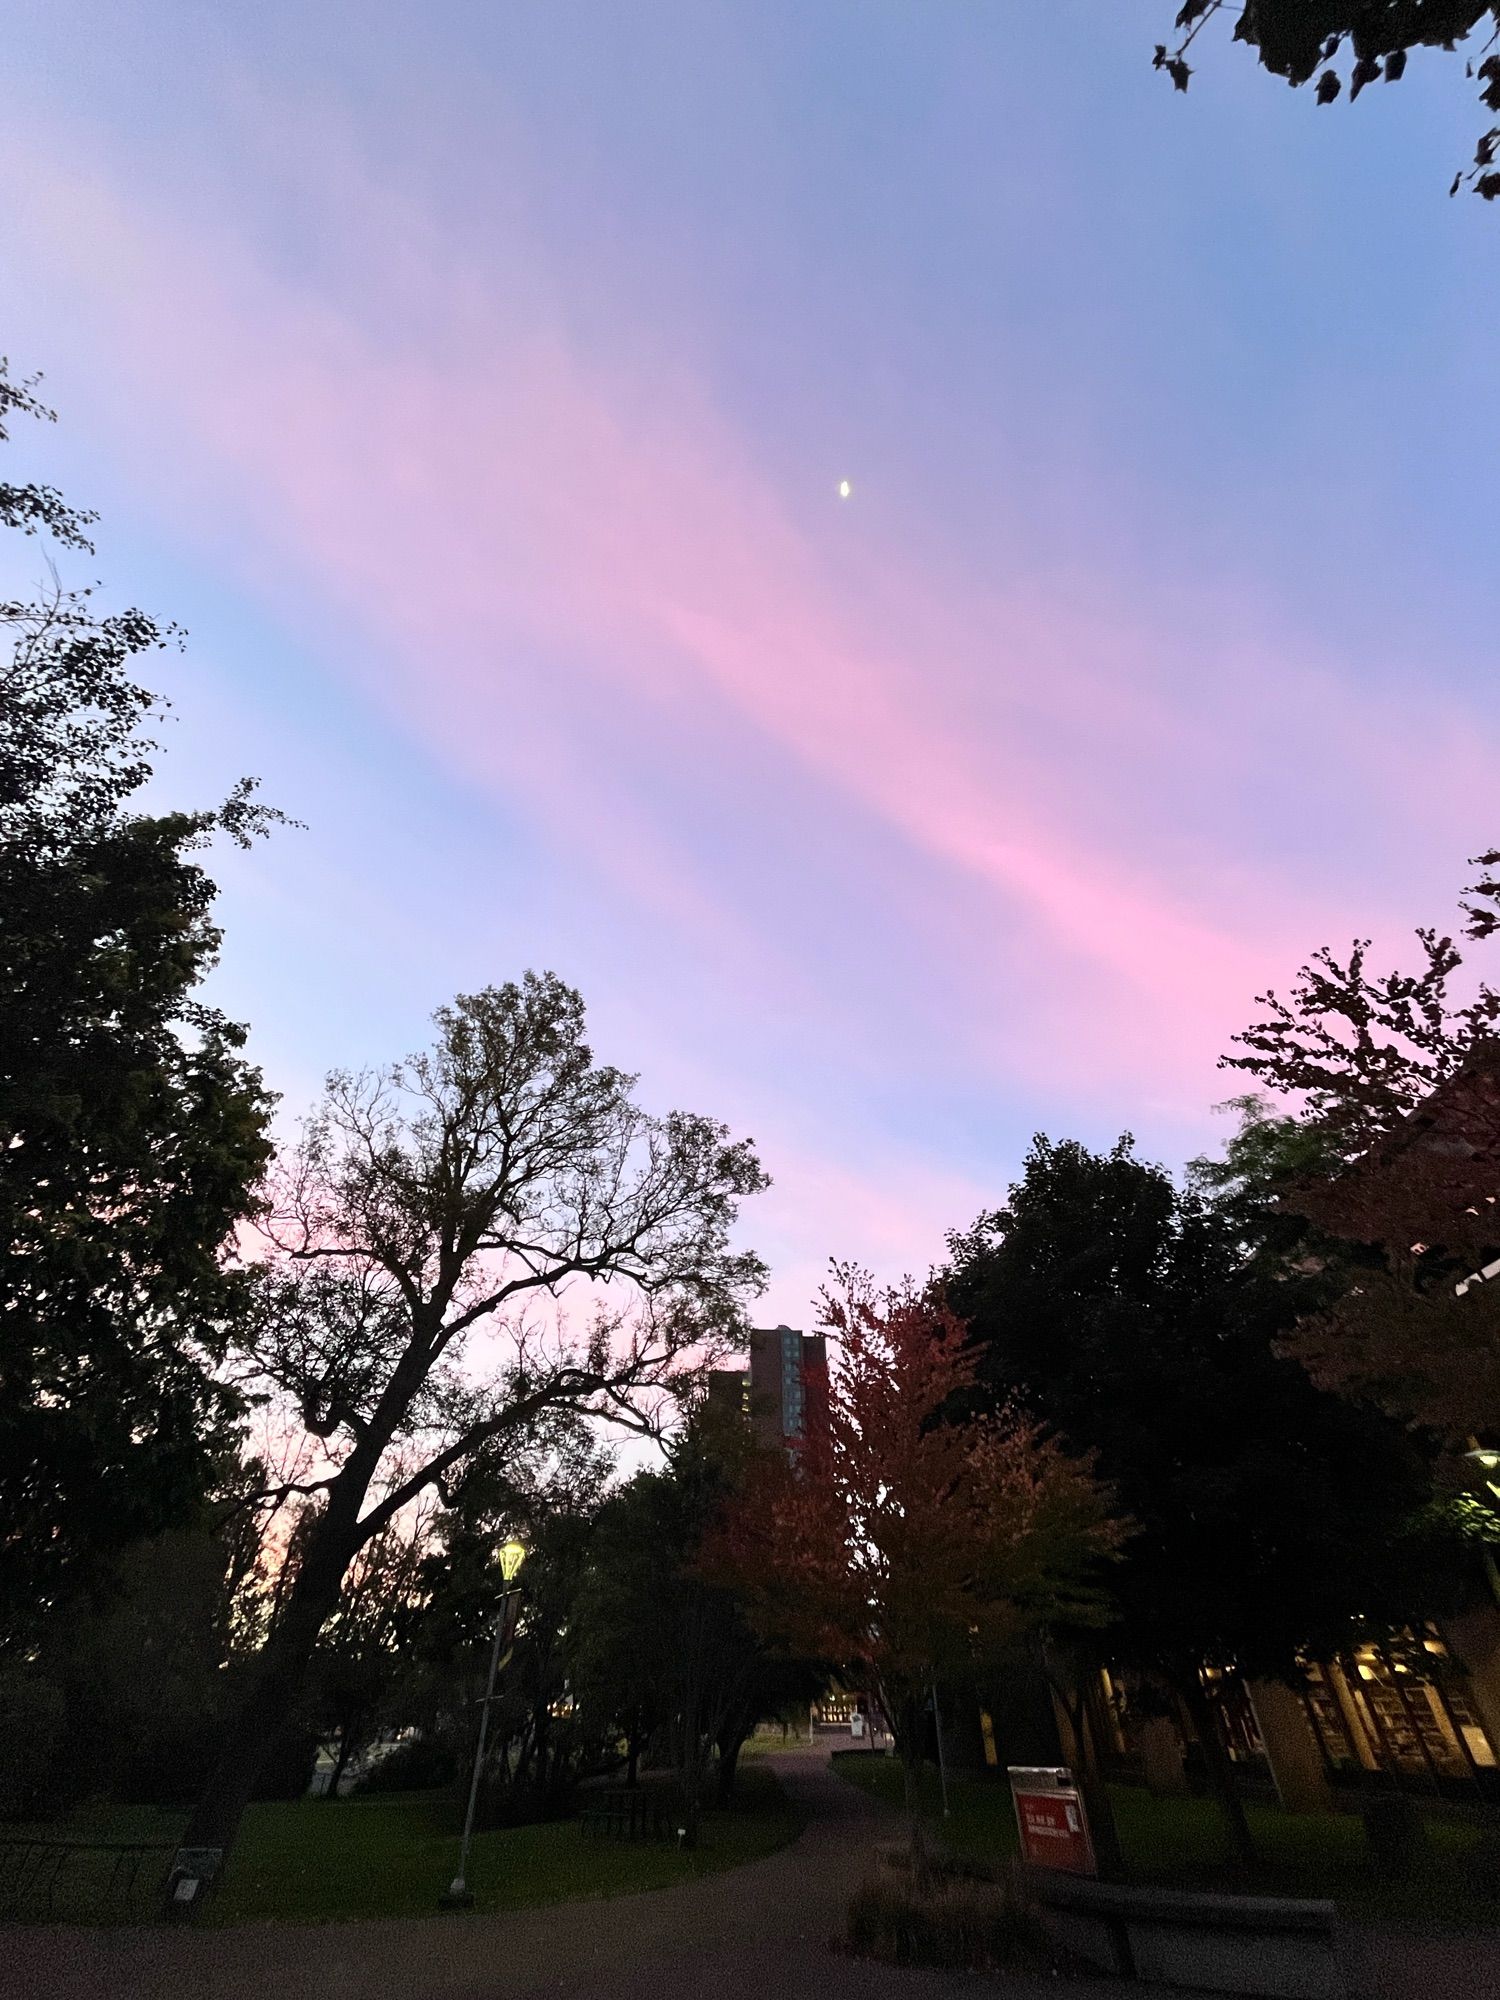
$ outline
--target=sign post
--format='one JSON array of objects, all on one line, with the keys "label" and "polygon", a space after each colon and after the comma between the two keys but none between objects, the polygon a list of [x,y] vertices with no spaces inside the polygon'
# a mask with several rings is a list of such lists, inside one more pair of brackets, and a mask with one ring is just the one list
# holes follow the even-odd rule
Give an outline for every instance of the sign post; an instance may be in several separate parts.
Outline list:
[{"label": "sign post", "polygon": [[1030,1865],[1087,1876],[1097,1876],[1097,1864],[1083,1802],[1072,1772],[1064,1767],[1008,1767],[1023,1860]]}]

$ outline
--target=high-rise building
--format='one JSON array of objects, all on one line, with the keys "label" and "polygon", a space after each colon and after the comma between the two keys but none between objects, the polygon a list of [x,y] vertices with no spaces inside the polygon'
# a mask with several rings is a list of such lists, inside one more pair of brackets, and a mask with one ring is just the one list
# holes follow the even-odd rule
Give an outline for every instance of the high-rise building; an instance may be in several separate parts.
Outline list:
[{"label": "high-rise building", "polygon": [[828,1377],[825,1338],[821,1335],[809,1336],[783,1325],[772,1329],[756,1328],[751,1333],[748,1369],[711,1371],[708,1397],[716,1406],[738,1410],[750,1419],[761,1444],[791,1446],[826,1426],[828,1413]]}]

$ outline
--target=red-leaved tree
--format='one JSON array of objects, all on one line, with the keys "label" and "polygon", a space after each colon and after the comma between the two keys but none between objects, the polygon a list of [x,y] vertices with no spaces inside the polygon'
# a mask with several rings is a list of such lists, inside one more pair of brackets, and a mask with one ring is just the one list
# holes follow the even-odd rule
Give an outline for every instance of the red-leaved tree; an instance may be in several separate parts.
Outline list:
[{"label": "red-leaved tree", "polygon": [[812,1430],[794,1453],[764,1454],[720,1523],[704,1559],[719,1579],[734,1584],[762,1630],[800,1654],[832,1660],[878,1698],[892,1728],[904,1769],[908,1810],[913,1812],[926,1698],[934,1675],[991,1661],[1037,1625],[1099,1622],[1104,1607],[1100,1568],[1125,1533],[1092,1469],[1018,1410],[966,1420],[959,1415],[977,1372],[964,1324],[941,1303],[909,1286],[881,1293],[858,1267],[835,1264],[820,1320],[834,1350],[826,1431]]}]

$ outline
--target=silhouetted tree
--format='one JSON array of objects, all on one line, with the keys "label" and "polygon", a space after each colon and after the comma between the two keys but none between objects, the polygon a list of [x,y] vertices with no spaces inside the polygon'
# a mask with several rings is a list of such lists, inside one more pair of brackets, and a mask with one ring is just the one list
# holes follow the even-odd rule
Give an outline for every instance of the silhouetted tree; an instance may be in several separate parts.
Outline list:
[{"label": "silhouetted tree", "polygon": [[[244,842],[267,822],[243,784],[220,810],[146,815],[131,804],[151,772],[154,746],[144,733],[154,700],[133,678],[135,662],[173,637],[170,629],[135,609],[108,615],[55,581],[37,601],[0,603],[11,644],[0,672],[0,906],[5,910],[0,985],[0,1646],[26,1646],[64,1593],[97,1587],[124,1546],[191,1518],[236,1432],[239,1403],[215,1371],[247,1300],[247,1281],[225,1250],[268,1158],[269,1093],[242,1053],[245,1032],[203,1001],[199,990],[217,955],[213,884],[194,855],[217,831]],[[84,553],[91,520],[45,486],[0,483],[0,524]],[[0,363],[0,442],[12,418],[51,415]]]},{"label": "silhouetted tree", "polygon": [[1346,1259],[1346,1283],[1324,1311],[1301,1319],[1282,1343],[1323,1386],[1368,1398],[1403,1419],[1424,1426],[1459,1448],[1472,1442],[1474,1433],[1500,1430],[1500,1286],[1490,1281],[1500,1274],[1500,1036],[1475,1044],[1463,1065],[1360,1157],[1331,1174],[1297,1182],[1284,1197],[1287,1208],[1310,1222]]},{"label": "silhouetted tree", "polygon": [[[1223,1058],[1278,1094],[1288,1113],[1257,1097],[1237,1100],[1245,1121],[1219,1172],[1219,1192],[1258,1208],[1287,1266],[1320,1272],[1322,1294],[1280,1341],[1325,1386],[1364,1398],[1455,1441],[1500,1424],[1500,1297],[1480,1284],[1457,1288],[1493,1259],[1500,1240],[1493,1218],[1500,1189],[1500,1110],[1495,1101],[1500,995],[1486,983],[1462,978],[1464,957],[1452,938],[1429,927],[1416,932],[1423,963],[1417,973],[1368,971],[1366,941],[1357,940],[1343,959],[1324,948],[1302,969],[1288,999],[1262,994],[1263,1018],[1235,1039],[1243,1052]],[[1481,875],[1462,900],[1468,937],[1483,942],[1500,926],[1500,852],[1477,857]]]},{"label": "silhouetted tree", "polygon": [[549,1414],[535,1460],[478,1458],[436,1521],[432,1547],[420,1570],[420,1597],[401,1629],[402,1654],[417,1671],[401,1691],[404,1719],[421,1720],[427,1733],[454,1744],[461,1764],[472,1751],[477,1704],[484,1691],[496,1621],[506,1587],[497,1562],[501,1544],[515,1536],[528,1550],[521,1576],[523,1604],[497,1693],[488,1739],[485,1817],[510,1819],[557,1810],[582,1769],[607,1760],[598,1735],[578,1725],[574,1660],[595,1519],[614,1463],[588,1425],[565,1410]]},{"label": "silhouetted tree", "polygon": [[[1347,90],[1352,102],[1369,83],[1400,81],[1412,50],[1437,49],[1451,55],[1465,47],[1465,76],[1477,81],[1480,102],[1488,111],[1500,113],[1500,56],[1494,51],[1500,31],[1500,5],[1494,0],[1232,0],[1184,0],[1175,18],[1175,41],[1156,45],[1154,63],[1184,92],[1194,72],[1187,55],[1204,28],[1232,23],[1232,39],[1252,48],[1263,68],[1294,86],[1310,85],[1318,105],[1332,105]],[[1500,172],[1495,168],[1500,126],[1492,126],[1480,138],[1471,169],[1455,176],[1450,193],[1466,182],[1487,200],[1500,194]]]},{"label": "silhouetted tree", "polygon": [[741,1595],[703,1565],[703,1552],[719,1518],[741,1489],[755,1452],[749,1433],[711,1407],[701,1405],[669,1446],[664,1468],[640,1473],[603,1505],[595,1525],[573,1647],[576,1684],[585,1707],[610,1718],[626,1742],[633,1773],[635,1753],[650,1740],[667,1748],[681,1783],[689,1836],[695,1838],[707,1765],[716,1756],[720,1799],[732,1795],[741,1746],[759,1721],[775,1714],[790,1701],[810,1699],[823,1676],[805,1662],[780,1656],[764,1643],[746,1617]]},{"label": "silhouetted tree", "polygon": [[[436,1047],[381,1071],[331,1077],[325,1101],[270,1185],[263,1223],[269,1243],[257,1321],[243,1349],[262,1379],[296,1404],[306,1429],[323,1440],[330,1470],[303,1484],[322,1497],[283,1610],[256,1663],[249,1695],[184,1839],[189,1846],[228,1849],[281,1713],[297,1699],[320,1631],[337,1610],[344,1577],[360,1551],[424,1491],[450,1492],[476,1457],[525,1450],[537,1424],[560,1408],[653,1429],[653,1408],[703,1351],[740,1333],[742,1304],[764,1281],[760,1260],[729,1245],[740,1199],[766,1185],[752,1148],[709,1119],[679,1114],[654,1118],[633,1101],[633,1078],[596,1063],[585,1039],[582,999],[553,975],[464,996],[438,1014]],[[526,1318],[527,1303],[554,1299],[575,1279],[601,1285],[601,1302],[586,1331],[574,1334],[562,1318]],[[460,1368],[466,1346],[480,1367]]]},{"label": "silhouetted tree", "polygon": [[916,1791],[932,1677],[952,1665],[966,1671],[1008,1650],[1025,1631],[1059,1620],[1079,1625],[1101,1614],[1100,1566],[1122,1540],[1109,1492],[1094,1481],[1087,1459],[1075,1456],[1010,1403],[983,1413],[973,1409],[980,1357],[962,1320],[942,1301],[905,1290],[879,1294],[865,1272],[835,1265],[835,1287],[824,1293],[821,1323],[835,1351],[826,1437],[813,1429],[797,1453],[763,1456],[751,1469],[742,1499],[728,1510],[713,1552],[714,1572],[741,1590],[766,1635],[834,1661],[879,1698],[901,1756],[914,1835]]},{"label": "silhouetted tree", "polygon": [[995,1409],[1018,1398],[1096,1460],[1136,1527],[1110,1583],[1119,1610],[1104,1655],[1163,1681],[1192,1709],[1233,1836],[1247,1854],[1250,1838],[1205,1705],[1201,1668],[1238,1666],[1252,1676],[1296,1678],[1299,1658],[1333,1650],[1356,1615],[1403,1617],[1417,1609],[1431,1553],[1412,1539],[1414,1521],[1431,1493],[1425,1460],[1395,1424],[1317,1389],[1298,1366],[1272,1350],[1301,1312],[1325,1301],[1327,1276],[1256,1255],[1256,1218],[1246,1203],[1231,1218],[1135,1155],[1128,1136],[1106,1154],[1037,1137],[1005,1206],[952,1239],[942,1289],[977,1341],[977,1380]]}]

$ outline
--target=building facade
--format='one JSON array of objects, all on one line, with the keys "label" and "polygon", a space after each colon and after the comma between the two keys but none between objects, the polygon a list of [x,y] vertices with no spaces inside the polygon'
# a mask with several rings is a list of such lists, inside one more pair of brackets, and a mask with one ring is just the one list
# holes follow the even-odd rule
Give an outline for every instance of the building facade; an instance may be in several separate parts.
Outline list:
[{"label": "building facade", "polygon": [[740,1412],[752,1423],[759,1442],[765,1446],[790,1448],[826,1428],[828,1412],[828,1375],[825,1339],[784,1326],[752,1329],[747,1368],[711,1371],[708,1397],[715,1406]]},{"label": "building facade", "polygon": [[[1484,1602],[1443,1623],[1352,1637],[1347,1649],[1327,1660],[1305,1663],[1302,1686],[1247,1681],[1235,1674],[1205,1673],[1205,1689],[1230,1761],[1252,1785],[1258,1779],[1291,1809],[1327,1809],[1340,1794],[1374,1787],[1401,1790],[1422,1798],[1479,1806],[1500,1802],[1500,1608]],[[1171,1792],[1201,1785],[1204,1771],[1187,1715],[1138,1707],[1127,1686],[1101,1675],[1099,1718],[1106,1759],[1117,1775],[1141,1777],[1153,1790]]]}]

